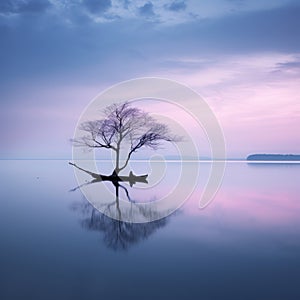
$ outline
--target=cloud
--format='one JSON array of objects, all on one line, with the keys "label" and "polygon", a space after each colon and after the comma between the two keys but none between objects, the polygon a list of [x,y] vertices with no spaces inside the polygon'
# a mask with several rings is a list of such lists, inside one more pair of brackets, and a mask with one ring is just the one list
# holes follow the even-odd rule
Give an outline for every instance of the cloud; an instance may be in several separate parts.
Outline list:
[{"label": "cloud", "polygon": [[93,0],[84,0],[82,4],[86,7],[89,11],[90,12],[94,14],[102,13],[108,10],[112,5],[111,0],[103,0],[99,1]]},{"label": "cloud", "polygon": [[[171,74],[178,65],[186,70],[203,69],[207,65],[214,65],[214,60],[227,55],[260,53],[271,51],[293,53],[300,53],[299,29],[300,25],[299,13],[300,7],[288,6],[266,11],[245,12],[212,20],[203,20],[169,26],[151,25],[145,18],[117,19],[113,18],[112,22],[95,23],[83,9],[79,10],[76,18],[73,10],[70,17],[64,8],[59,16],[55,16],[53,11],[37,18],[27,15],[4,19],[11,19],[11,26],[0,26],[1,45],[0,68],[0,90],[9,88],[9,82],[14,82],[28,80],[35,78],[49,80],[60,77],[87,82],[109,82],[128,79],[135,76],[156,75],[157,70],[166,70],[165,75]],[[174,61],[178,57],[184,57],[186,61]],[[135,9],[130,5],[130,12],[136,13]],[[197,64],[192,60],[193,56],[197,59]],[[111,9],[105,15],[109,16]],[[208,57],[208,62],[204,61]]]},{"label": "cloud", "polygon": [[0,14],[12,14],[33,13],[40,13],[46,11],[51,5],[51,3],[47,0],[24,0],[26,1],[18,0],[4,0],[0,2]]},{"label": "cloud", "polygon": [[290,71],[297,72],[299,76],[300,74],[300,59],[298,60],[291,61],[281,62],[277,64],[277,69],[275,70],[282,71]]},{"label": "cloud", "polygon": [[166,5],[166,8],[172,11],[177,11],[175,12],[185,10],[187,6],[185,2],[183,1],[173,1],[175,2],[170,3],[172,4]]},{"label": "cloud", "polygon": [[153,10],[153,6],[154,7],[152,2],[148,2],[143,5],[144,6],[139,7],[139,14],[143,16],[150,17],[154,16],[155,14]]},{"label": "cloud", "polygon": [[[1,0],[0,3],[0,22],[14,22],[8,18],[1,19],[1,17],[12,14],[26,16],[27,12],[35,13],[39,13],[39,17],[43,16],[60,20],[66,24],[82,25],[75,22],[78,21],[90,21],[98,24],[110,22],[117,22],[120,20],[129,21],[133,20],[144,21],[155,16],[155,21],[158,26],[184,24],[188,24],[194,22],[195,20],[200,22],[204,19],[210,19],[212,20],[234,15],[238,15],[243,13],[258,12],[279,8],[296,3],[291,0],[283,0],[263,1],[257,0],[240,2],[236,0],[216,0],[216,4],[208,0],[152,0],[147,2],[147,0],[136,1],[122,0],[66,0],[62,1],[56,0]],[[51,6],[50,14],[46,13]]]},{"label": "cloud", "polygon": [[122,0],[124,1],[121,0],[123,4],[123,7],[126,9],[130,8],[129,7],[130,1],[128,0]]}]

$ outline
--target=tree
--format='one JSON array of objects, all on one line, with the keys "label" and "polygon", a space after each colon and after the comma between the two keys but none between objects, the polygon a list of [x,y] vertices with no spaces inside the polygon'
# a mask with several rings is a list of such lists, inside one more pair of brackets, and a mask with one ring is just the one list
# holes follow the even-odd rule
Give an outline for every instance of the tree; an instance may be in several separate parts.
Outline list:
[{"label": "tree", "polygon": [[[163,141],[171,142],[180,139],[172,135],[167,125],[160,123],[147,113],[140,109],[132,106],[129,102],[119,104],[113,104],[104,109],[103,112],[104,118],[99,120],[89,121],[85,122],[80,125],[80,129],[88,133],[79,140],[73,140],[74,144],[78,146],[83,146],[91,148],[100,148],[109,149],[115,152],[115,167],[112,175],[117,175],[126,168],[132,155],[140,149],[146,147],[156,150]],[[120,161],[120,157],[121,151],[126,151],[125,161],[121,166]]]}]

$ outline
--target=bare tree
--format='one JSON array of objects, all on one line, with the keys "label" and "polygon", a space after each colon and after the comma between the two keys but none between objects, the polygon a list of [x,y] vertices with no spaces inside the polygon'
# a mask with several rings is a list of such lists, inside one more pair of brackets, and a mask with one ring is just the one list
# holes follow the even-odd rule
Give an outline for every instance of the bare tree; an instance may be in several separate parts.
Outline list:
[{"label": "bare tree", "polygon": [[[140,109],[132,106],[129,102],[118,104],[112,104],[103,110],[104,118],[100,120],[88,121],[81,124],[80,129],[88,133],[79,140],[73,140],[74,145],[95,148],[102,148],[109,149],[115,152],[115,168],[113,172],[114,175],[118,175],[122,170],[126,168],[130,159],[133,154],[143,147],[147,147],[155,150],[164,140],[169,142],[181,139],[178,137],[172,136],[167,125],[160,123],[147,113]],[[120,162],[120,156],[121,150],[126,151],[125,161],[121,166]]]}]

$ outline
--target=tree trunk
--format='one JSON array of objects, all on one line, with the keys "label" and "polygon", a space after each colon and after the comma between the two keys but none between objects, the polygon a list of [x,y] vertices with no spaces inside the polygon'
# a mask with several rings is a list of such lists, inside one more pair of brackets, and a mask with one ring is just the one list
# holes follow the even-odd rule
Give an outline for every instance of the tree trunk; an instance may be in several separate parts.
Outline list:
[{"label": "tree trunk", "polygon": [[120,171],[120,148],[118,145],[116,152],[116,161],[115,168],[113,172],[113,174],[118,175]]}]

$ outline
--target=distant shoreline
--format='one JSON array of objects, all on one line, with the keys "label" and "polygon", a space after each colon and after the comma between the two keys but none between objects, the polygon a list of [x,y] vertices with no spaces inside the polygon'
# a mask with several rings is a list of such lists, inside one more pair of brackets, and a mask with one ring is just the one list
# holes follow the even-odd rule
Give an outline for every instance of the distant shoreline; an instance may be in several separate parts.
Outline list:
[{"label": "distant shoreline", "polygon": [[300,155],[290,154],[252,154],[247,157],[247,161],[300,161]]}]

